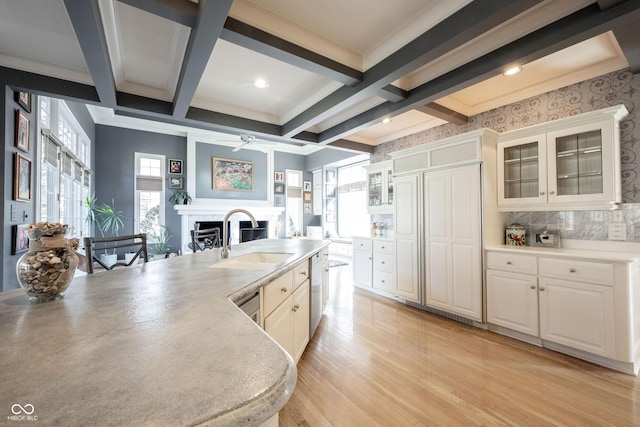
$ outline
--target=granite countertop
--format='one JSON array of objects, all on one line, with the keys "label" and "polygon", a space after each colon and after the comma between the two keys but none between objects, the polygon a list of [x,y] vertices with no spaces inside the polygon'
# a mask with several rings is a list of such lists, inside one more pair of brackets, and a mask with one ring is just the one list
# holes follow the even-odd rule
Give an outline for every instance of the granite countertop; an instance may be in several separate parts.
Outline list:
[{"label": "granite countertop", "polygon": [[296,264],[330,243],[317,240],[257,240],[234,246],[229,258],[250,252],[284,252],[293,254],[284,261],[267,269],[255,270],[209,268],[211,264],[219,260],[219,249],[74,278],[63,300],[29,305],[26,294],[20,289],[0,293],[0,376],[0,424],[10,423],[12,405],[33,405],[33,416],[46,425],[256,425],[277,413],[290,397],[296,382],[296,366],[290,356],[232,302],[252,293]]}]

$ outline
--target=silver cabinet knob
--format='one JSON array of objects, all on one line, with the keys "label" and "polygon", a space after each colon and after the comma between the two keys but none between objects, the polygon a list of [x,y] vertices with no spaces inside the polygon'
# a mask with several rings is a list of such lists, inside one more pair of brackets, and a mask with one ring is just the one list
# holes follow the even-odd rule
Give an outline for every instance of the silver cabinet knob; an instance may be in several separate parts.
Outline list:
[{"label": "silver cabinet knob", "polygon": [[576,269],[574,268],[570,268],[570,273],[575,273],[576,271]]},{"label": "silver cabinet knob", "polygon": [[300,274],[304,276],[308,275],[307,274],[307,272],[305,271],[301,271]]},{"label": "silver cabinet knob", "polygon": [[381,261],[381,264],[385,264],[385,262],[383,261]]},{"label": "silver cabinet knob", "polygon": [[536,286],[535,285],[531,285],[530,288],[530,289],[534,290],[532,289],[536,289]]},{"label": "silver cabinet knob", "polygon": [[544,287],[540,287],[540,291],[545,291],[545,288]]},{"label": "silver cabinet knob", "polygon": [[512,262],[511,261],[507,261],[506,264],[508,265],[512,265]]},{"label": "silver cabinet knob", "polygon": [[292,311],[297,312],[297,310],[301,307],[297,304],[293,306]]},{"label": "silver cabinet knob", "polygon": [[541,197],[543,195],[545,195],[545,193],[546,192],[542,191],[540,193]]},{"label": "silver cabinet knob", "polygon": [[556,193],[552,190],[553,191],[551,191],[548,193],[552,195]]},{"label": "silver cabinet knob", "polygon": [[285,287],[282,287],[281,290],[281,292],[285,293],[289,290]]}]

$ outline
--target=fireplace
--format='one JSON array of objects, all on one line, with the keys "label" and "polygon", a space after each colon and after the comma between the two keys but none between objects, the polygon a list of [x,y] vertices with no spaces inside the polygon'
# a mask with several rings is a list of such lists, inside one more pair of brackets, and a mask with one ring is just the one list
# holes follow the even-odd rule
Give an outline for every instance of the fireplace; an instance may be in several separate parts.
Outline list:
[{"label": "fireplace", "polygon": [[269,221],[258,221],[258,227],[253,229],[251,221],[239,221],[239,239],[240,243],[255,240],[268,238],[268,229]]},{"label": "fireplace", "polygon": [[[222,243],[223,233],[223,221],[194,221],[194,229],[198,230],[202,230],[214,228],[218,228],[220,231],[220,236],[218,244],[214,247],[221,247]],[[228,236],[227,240],[230,241],[231,237],[231,224],[228,220],[227,225],[227,236]]]}]

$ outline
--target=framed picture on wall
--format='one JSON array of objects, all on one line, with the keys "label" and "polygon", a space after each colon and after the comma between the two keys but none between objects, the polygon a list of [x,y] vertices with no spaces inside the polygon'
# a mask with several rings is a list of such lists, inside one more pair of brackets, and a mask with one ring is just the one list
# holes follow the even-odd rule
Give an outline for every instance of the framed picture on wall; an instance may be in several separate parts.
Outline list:
[{"label": "framed picture on wall", "polygon": [[176,174],[180,175],[184,172],[182,167],[183,163],[182,160],[174,159],[169,159],[169,173],[172,174]]},{"label": "framed picture on wall", "polygon": [[26,111],[30,113],[31,111],[31,94],[27,92],[15,92],[16,102]]},{"label": "framed picture on wall", "polygon": [[326,187],[326,197],[332,197],[330,198],[336,197],[336,186],[333,184],[327,184]]},{"label": "framed picture on wall", "polygon": [[312,185],[311,181],[303,181],[303,191],[307,192],[311,192],[312,190]]},{"label": "framed picture on wall", "polygon": [[30,225],[26,224],[18,224],[16,225],[12,225],[12,240],[11,255],[15,255],[22,252],[27,251],[29,244],[28,234],[27,231]]},{"label": "framed picture on wall", "polygon": [[330,222],[331,223],[336,222],[336,217],[335,213],[326,213],[325,219],[326,217],[326,222]]},{"label": "framed picture on wall", "polygon": [[305,215],[306,214],[311,214],[312,212],[312,204],[310,203],[304,203],[303,207]]},{"label": "framed picture on wall", "polygon": [[274,174],[274,181],[277,182],[284,182],[284,173],[280,171],[276,171]]},{"label": "framed picture on wall", "polygon": [[14,184],[13,190],[14,200],[19,201],[31,201],[31,176],[32,164],[31,160],[19,153],[15,153],[13,185]]},{"label": "framed picture on wall", "polygon": [[312,198],[312,193],[307,191],[303,192],[303,201],[306,202],[311,202]]},{"label": "framed picture on wall", "polygon": [[169,188],[172,189],[183,189],[183,177],[170,177],[169,180]]},{"label": "framed picture on wall", "polygon": [[30,127],[30,121],[26,114],[22,110],[16,109],[16,121],[15,142],[15,146],[20,149],[26,152],[29,152],[30,146],[30,137],[29,133]]},{"label": "framed picture on wall", "polygon": [[277,194],[284,194],[285,192],[285,187],[284,183],[275,183],[274,186],[274,193]]},{"label": "framed picture on wall", "polygon": [[218,158],[213,158],[212,171],[213,181],[212,186],[214,190],[233,191],[253,191],[253,174],[254,176],[253,162],[249,161]]}]

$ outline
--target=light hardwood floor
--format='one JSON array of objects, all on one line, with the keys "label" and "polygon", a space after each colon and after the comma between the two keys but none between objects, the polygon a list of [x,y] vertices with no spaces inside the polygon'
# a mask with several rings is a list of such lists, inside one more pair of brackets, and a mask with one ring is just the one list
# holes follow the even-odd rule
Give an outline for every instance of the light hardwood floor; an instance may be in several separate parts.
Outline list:
[{"label": "light hardwood floor", "polygon": [[640,380],[634,377],[434,315],[368,293],[352,286],[350,266],[330,268],[331,298],[317,332],[298,365],[298,382],[291,399],[280,412],[280,426],[492,426],[496,425],[539,426],[640,426]]}]

